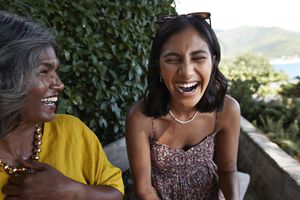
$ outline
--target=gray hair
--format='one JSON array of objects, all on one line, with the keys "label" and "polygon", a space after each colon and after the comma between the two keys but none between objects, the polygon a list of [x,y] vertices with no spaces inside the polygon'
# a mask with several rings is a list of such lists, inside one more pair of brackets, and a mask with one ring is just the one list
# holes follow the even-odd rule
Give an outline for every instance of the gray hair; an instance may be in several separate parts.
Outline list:
[{"label": "gray hair", "polygon": [[26,101],[35,79],[34,69],[39,65],[40,60],[40,56],[48,47],[53,47],[57,54],[58,48],[55,39],[50,30],[42,25],[29,20],[14,14],[3,11],[0,11],[0,137],[5,135],[17,127],[22,120],[21,111]]}]

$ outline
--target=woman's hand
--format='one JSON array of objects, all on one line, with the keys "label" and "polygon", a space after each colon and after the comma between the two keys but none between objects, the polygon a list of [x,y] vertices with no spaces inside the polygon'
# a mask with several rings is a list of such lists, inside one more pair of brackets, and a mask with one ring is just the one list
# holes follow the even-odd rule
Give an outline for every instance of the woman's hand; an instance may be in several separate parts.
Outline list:
[{"label": "woman's hand", "polygon": [[25,173],[21,175],[16,175],[10,176],[8,180],[8,184],[3,187],[2,191],[6,196],[5,200],[20,199],[32,200],[41,199],[49,200],[52,199],[58,200],[69,199],[73,199],[76,192],[76,185],[79,184],[65,176],[60,172],[47,164],[39,162],[27,160],[23,160],[22,163],[25,167],[30,168],[29,173]]}]

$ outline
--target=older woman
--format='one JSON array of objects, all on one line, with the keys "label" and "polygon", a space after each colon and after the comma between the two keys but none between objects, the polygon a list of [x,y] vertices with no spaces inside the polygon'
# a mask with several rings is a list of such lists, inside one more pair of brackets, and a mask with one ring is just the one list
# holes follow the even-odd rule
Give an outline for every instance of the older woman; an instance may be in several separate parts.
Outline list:
[{"label": "older woman", "polygon": [[147,76],[148,84],[145,97],[132,106],[128,113],[126,121],[126,139],[130,164],[133,175],[136,195],[140,200],[155,199],[172,200],[176,199],[187,200],[193,199],[202,200],[222,199],[231,200],[239,200],[239,188],[236,165],[240,124],[240,111],[239,104],[232,98],[226,95],[227,81],[218,68],[220,60],[220,47],[216,36],[210,24],[210,13],[192,13],[185,15],[178,15],[159,17],[157,31],[152,43]]},{"label": "older woman", "polygon": [[0,189],[0,199],[56,199],[122,199],[124,189],[120,170],[112,165],[108,160],[95,134],[77,118],[69,115],[59,115],[55,113],[59,92],[65,88],[57,73],[59,62],[57,57],[58,49],[56,42],[50,31],[41,25],[11,13],[0,11]]}]

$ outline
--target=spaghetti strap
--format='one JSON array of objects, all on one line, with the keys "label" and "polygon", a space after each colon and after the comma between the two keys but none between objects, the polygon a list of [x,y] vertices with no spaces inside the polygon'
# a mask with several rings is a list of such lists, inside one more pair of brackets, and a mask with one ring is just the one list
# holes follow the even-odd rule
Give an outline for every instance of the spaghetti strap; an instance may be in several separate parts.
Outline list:
[{"label": "spaghetti strap", "polygon": [[215,118],[214,131],[213,130],[214,134],[216,131],[216,127],[217,129],[216,125],[217,127],[217,116],[218,118],[217,114],[217,110],[215,113]]},{"label": "spaghetti strap", "polygon": [[150,134],[154,134],[154,117],[151,117],[151,121],[152,133]]}]

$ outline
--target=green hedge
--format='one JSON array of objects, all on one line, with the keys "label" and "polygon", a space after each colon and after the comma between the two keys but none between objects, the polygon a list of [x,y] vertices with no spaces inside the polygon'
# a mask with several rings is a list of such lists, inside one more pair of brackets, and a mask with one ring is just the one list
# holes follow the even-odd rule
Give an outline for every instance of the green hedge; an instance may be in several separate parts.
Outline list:
[{"label": "green hedge", "polygon": [[174,0],[129,0],[125,1],[95,0],[76,1],[72,0],[22,0],[0,0],[0,9],[18,13],[39,21],[53,28],[61,49],[59,57],[61,61],[60,76],[65,85],[65,89],[62,95],[62,100],[59,106],[58,112],[76,115],[86,123],[98,136],[104,145],[124,135],[124,119],[129,106],[141,96],[145,85],[144,73],[146,66],[152,37],[155,30],[155,16],[175,13]]}]

